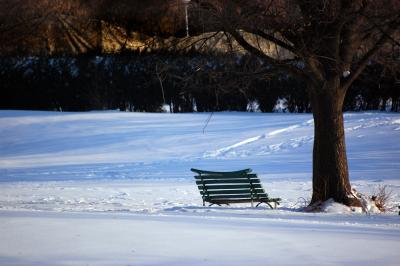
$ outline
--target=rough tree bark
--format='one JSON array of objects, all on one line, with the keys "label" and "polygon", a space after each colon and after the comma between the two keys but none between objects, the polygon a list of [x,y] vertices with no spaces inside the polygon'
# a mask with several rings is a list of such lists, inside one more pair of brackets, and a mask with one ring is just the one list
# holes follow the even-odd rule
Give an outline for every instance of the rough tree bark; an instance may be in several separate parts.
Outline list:
[{"label": "rough tree bark", "polygon": [[313,192],[311,204],[317,204],[332,198],[336,201],[352,206],[360,204],[352,195],[350,183],[346,150],[343,114],[342,110],[346,91],[340,85],[340,78],[336,78],[332,81],[327,81],[319,86],[313,85],[309,85],[309,92],[313,110],[314,124],[313,168]]}]

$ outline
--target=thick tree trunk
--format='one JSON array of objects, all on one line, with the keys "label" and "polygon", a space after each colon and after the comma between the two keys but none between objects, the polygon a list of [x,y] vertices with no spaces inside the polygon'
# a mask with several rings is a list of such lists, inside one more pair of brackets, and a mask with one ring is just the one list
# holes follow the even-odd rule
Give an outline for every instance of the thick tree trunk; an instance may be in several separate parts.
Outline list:
[{"label": "thick tree trunk", "polygon": [[345,95],[345,90],[340,87],[338,78],[336,81],[326,82],[320,87],[311,87],[310,91],[314,120],[314,136],[313,159],[313,192],[311,205],[320,203],[331,198],[340,203],[350,206],[359,206],[359,201],[353,197],[349,180],[349,175],[346,151],[344,126],[343,113],[342,109]]}]

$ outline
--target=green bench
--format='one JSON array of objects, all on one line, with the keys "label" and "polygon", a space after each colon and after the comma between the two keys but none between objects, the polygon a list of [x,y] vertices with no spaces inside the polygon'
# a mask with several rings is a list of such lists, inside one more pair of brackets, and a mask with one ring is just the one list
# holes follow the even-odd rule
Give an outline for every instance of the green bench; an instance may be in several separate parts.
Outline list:
[{"label": "green bench", "polygon": [[192,168],[191,171],[197,174],[195,176],[195,180],[203,200],[203,207],[207,201],[211,206],[215,204],[219,205],[224,204],[228,205],[232,203],[251,203],[252,208],[256,202],[257,203],[256,208],[262,203],[266,203],[269,207],[274,208],[270,203],[274,203],[275,209],[281,200],[280,198],[269,198],[268,195],[263,188],[259,179],[256,174],[251,173],[252,169],[246,169],[238,171],[228,172],[222,172],[206,171]]}]

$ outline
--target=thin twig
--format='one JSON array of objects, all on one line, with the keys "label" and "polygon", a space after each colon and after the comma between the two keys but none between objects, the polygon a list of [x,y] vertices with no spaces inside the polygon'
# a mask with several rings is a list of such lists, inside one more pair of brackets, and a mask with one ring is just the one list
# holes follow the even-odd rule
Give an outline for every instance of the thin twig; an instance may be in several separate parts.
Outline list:
[{"label": "thin twig", "polygon": [[166,104],[165,96],[164,92],[163,81],[161,76],[158,70],[158,63],[156,63],[156,74],[159,81],[162,93],[163,100],[163,104]]},{"label": "thin twig", "polygon": [[211,112],[209,116],[206,121],[205,126],[203,128],[203,134],[205,134],[205,130],[209,123],[212,117],[214,112]]}]

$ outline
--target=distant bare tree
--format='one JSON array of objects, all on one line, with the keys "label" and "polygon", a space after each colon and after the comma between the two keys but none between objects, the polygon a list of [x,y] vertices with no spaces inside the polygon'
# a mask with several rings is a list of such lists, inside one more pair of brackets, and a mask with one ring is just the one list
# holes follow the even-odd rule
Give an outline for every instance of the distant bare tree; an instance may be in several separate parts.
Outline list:
[{"label": "distant bare tree", "polygon": [[0,36],[2,41],[0,45],[0,53],[37,54],[71,53],[75,54],[94,50],[103,51],[103,46],[107,38],[113,42],[118,42],[117,46],[124,48],[128,39],[132,38],[132,32],[140,32],[151,36],[155,35],[166,37],[178,34],[183,35],[185,26],[184,5],[181,0],[150,0],[146,1],[136,0],[0,0]]},{"label": "distant bare tree", "polygon": [[139,31],[145,34],[161,36],[165,37],[178,34],[184,32],[185,22],[184,3],[180,0],[149,0],[145,1],[141,0],[90,0],[92,8],[95,10],[100,18],[112,24],[121,26],[129,31]]},{"label": "distant bare tree", "polygon": [[89,11],[82,3],[86,1],[76,0],[0,0],[0,36],[3,41],[1,43],[0,51],[4,53],[31,54],[43,53],[48,54],[63,52],[73,53],[85,51],[93,47],[91,37],[86,30],[90,26]]},{"label": "distant bare tree", "polygon": [[[228,34],[242,47],[250,53],[273,66],[275,70],[282,71],[305,80],[308,85],[308,92],[312,105],[314,120],[313,179],[313,192],[311,206],[332,198],[338,202],[351,206],[359,206],[360,202],[353,194],[351,190],[346,152],[344,125],[342,110],[346,91],[381,50],[386,48],[388,43],[399,44],[400,2],[395,0],[382,0],[378,1],[366,0],[345,1],[341,0],[258,0],[252,1],[238,0],[192,0],[192,7],[200,8],[207,18],[208,27],[223,31]],[[282,51],[282,57],[278,53],[273,55],[248,38],[250,35],[261,41],[269,41]]]}]

